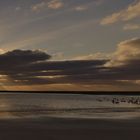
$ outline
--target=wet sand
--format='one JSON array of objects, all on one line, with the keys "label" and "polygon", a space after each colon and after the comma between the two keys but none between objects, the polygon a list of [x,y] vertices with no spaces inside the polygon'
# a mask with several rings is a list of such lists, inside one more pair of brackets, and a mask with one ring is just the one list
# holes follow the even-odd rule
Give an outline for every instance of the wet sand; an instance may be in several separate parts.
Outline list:
[{"label": "wet sand", "polygon": [[3,140],[44,140],[42,139],[49,140],[130,140],[139,139],[140,137],[140,119],[124,120],[110,120],[80,119],[73,119],[53,118],[46,118],[42,119],[30,119],[4,120],[0,120],[0,139]]}]

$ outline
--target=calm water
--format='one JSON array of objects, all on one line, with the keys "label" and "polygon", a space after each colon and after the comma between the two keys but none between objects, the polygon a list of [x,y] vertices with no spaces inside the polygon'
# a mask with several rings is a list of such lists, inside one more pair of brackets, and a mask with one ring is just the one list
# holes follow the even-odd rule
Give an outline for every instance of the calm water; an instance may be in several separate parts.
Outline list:
[{"label": "calm water", "polygon": [[117,96],[98,95],[100,96],[94,95],[85,95],[61,94],[35,94],[11,93],[13,94],[5,93],[1,93],[0,96],[0,118],[3,119],[8,118],[6,119],[17,118],[26,118],[31,117],[29,118],[44,117],[58,117],[79,118],[96,118],[100,119],[104,118],[109,119],[128,119],[136,117],[140,117],[140,96],[121,96],[115,95]]}]

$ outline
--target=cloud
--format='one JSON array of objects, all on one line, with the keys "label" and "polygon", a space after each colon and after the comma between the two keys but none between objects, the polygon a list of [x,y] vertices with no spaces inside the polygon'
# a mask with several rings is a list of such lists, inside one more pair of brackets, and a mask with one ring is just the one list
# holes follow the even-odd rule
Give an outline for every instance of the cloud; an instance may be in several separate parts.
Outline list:
[{"label": "cloud", "polygon": [[48,3],[48,8],[53,9],[59,9],[63,7],[64,5],[64,3],[60,0],[53,0],[49,2]]},{"label": "cloud", "polygon": [[126,24],[123,29],[126,30],[135,30],[140,29],[140,25],[138,24]]},{"label": "cloud", "polygon": [[34,51],[28,50],[12,50],[14,51],[10,51],[0,55],[0,60],[1,70],[3,69],[7,70],[5,69],[9,69],[9,64],[10,66],[10,68],[15,68],[21,66],[27,65],[32,63],[40,61],[44,61],[50,58],[51,56],[45,53],[38,50]]},{"label": "cloud", "polygon": [[119,21],[128,21],[133,19],[138,18],[140,17],[140,1],[139,1],[135,2],[136,3],[130,5],[125,9],[118,12],[112,14],[106,17],[101,20],[101,25],[106,25],[115,23]]},{"label": "cloud", "polygon": [[[77,61],[79,60],[67,61],[47,61],[50,57],[51,56],[41,51],[21,50],[14,50],[0,55],[0,66],[1,64],[0,71],[0,75],[6,76],[7,77],[12,80],[12,84],[24,84],[31,85],[36,84],[34,85],[47,84],[54,84],[79,83],[89,81],[91,80],[83,78],[87,76],[88,79],[88,72],[90,76],[93,72],[96,72],[98,68],[97,67],[101,65],[105,64],[106,60],[95,60],[93,61],[89,60],[85,60]],[[9,83],[4,83],[7,84]]]},{"label": "cloud", "polygon": [[32,11],[39,11],[43,8],[47,6],[47,4],[44,0],[43,2],[39,3],[36,4],[31,7]]},{"label": "cloud", "polygon": [[140,38],[132,38],[134,39],[127,40],[122,42],[118,44],[118,47],[116,51],[112,56],[112,59],[105,65],[112,66],[117,66],[127,64],[132,61],[133,61],[134,64],[134,61],[140,61]]},{"label": "cloud", "polygon": [[111,58],[111,54],[101,53],[99,52],[94,54],[92,53],[87,55],[79,56],[75,57],[74,60],[107,60]]},{"label": "cloud", "polygon": [[118,44],[118,48],[108,59],[104,58],[100,59],[97,56],[97,59],[93,59],[89,60],[90,58],[85,60],[81,59],[77,60],[57,61],[49,60],[51,56],[46,53],[41,51],[23,50],[14,50],[0,55],[0,72],[2,83],[6,85],[12,86],[23,85],[23,86],[27,85],[33,86],[38,85],[36,86],[55,85],[83,85],[92,86],[92,85],[109,87],[113,86],[122,89],[127,89],[132,86],[133,88],[140,89],[138,85],[139,85],[140,77],[140,38],[134,38],[129,40],[124,41]]},{"label": "cloud", "polygon": [[78,12],[87,11],[89,9],[93,8],[95,5],[97,7],[104,3],[104,0],[95,0],[88,2],[84,4],[80,4],[76,6],[75,6],[71,9],[74,10]]},{"label": "cloud", "polygon": [[49,1],[43,1],[34,5],[31,7],[32,11],[33,11],[37,12],[42,10],[43,9],[47,8],[52,9],[59,9],[63,7],[64,5],[64,3],[60,0],[53,0]]},{"label": "cloud", "polygon": [[88,9],[88,6],[86,5],[80,5],[82,6],[78,6],[74,8],[76,12],[77,11],[84,11]]}]

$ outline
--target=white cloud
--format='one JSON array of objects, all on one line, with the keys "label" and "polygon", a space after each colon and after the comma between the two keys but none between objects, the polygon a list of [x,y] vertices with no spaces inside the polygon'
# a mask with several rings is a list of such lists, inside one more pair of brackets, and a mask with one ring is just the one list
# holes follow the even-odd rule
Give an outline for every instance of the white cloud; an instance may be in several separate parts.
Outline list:
[{"label": "white cloud", "polygon": [[37,12],[42,10],[43,9],[47,8],[52,9],[59,9],[63,7],[64,5],[64,3],[60,0],[50,0],[52,1],[47,2],[49,1],[43,1],[34,5],[31,7],[32,11],[33,11]]},{"label": "white cloud", "polygon": [[101,20],[101,25],[106,25],[114,23],[120,21],[128,21],[133,19],[136,18],[140,17],[140,1],[139,1],[135,2],[136,3],[130,5],[125,9],[118,12],[112,14],[106,17]]},{"label": "white cloud", "polygon": [[80,5],[82,6],[78,6],[74,8],[76,11],[84,11],[88,9],[88,6],[84,5]]},{"label": "white cloud", "polygon": [[126,30],[135,30],[140,29],[140,25],[138,24],[126,24],[123,29]]},{"label": "white cloud", "polygon": [[36,4],[31,7],[32,11],[39,11],[43,8],[46,7],[47,4],[44,0],[43,2]]},{"label": "white cloud", "polygon": [[99,53],[85,55],[76,57],[75,56],[74,60],[99,60],[110,59],[111,58],[111,54],[103,53],[97,52]]},{"label": "white cloud", "polygon": [[85,11],[89,9],[94,7],[95,5],[96,7],[99,6],[104,3],[104,0],[93,0],[95,1],[87,2],[86,4],[74,6],[73,9],[74,10],[80,12],[81,11]]},{"label": "white cloud", "polygon": [[114,66],[118,66],[127,64],[130,61],[140,60],[140,38],[132,38],[134,39],[127,40],[122,42],[118,44],[118,47],[115,53],[113,53],[111,60],[104,65],[109,66],[111,67]]},{"label": "white cloud", "polygon": [[131,64],[129,63],[140,61],[140,38],[135,38],[127,40],[120,42],[117,46],[117,50],[115,52],[109,53],[100,53],[102,52],[87,54],[89,55],[84,55],[75,57],[71,60],[109,60],[105,65],[105,67],[116,67]]},{"label": "white cloud", "polygon": [[53,9],[58,9],[63,7],[64,5],[64,3],[62,1],[58,0],[53,0],[49,2],[48,3],[48,8]]}]

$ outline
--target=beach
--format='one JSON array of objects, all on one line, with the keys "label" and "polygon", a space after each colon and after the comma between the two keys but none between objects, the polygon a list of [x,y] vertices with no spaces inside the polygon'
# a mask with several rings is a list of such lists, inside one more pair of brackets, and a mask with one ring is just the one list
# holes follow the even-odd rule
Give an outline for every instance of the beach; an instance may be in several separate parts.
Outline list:
[{"label": "beach", "polygon": [[62,94],[44,94],[10,93],[0,93],[0,139],[3,140],[43,140],[41,139],[50,140],[126,140],[139,139],[140,135],[140,96],[124,95],[100,95]]},{"label": "beach", "polygon": [[126,120],[107,120],[87,119],[81,119],[51,118],[45,118],[43,119],[29,119],[1,120],[0,123],[0,139],[5,140],[16,140],[14,139],[23,140],[40,140],[44,139],[49,140],[126,140],[139,139],[140,135],[140,119]]}]

